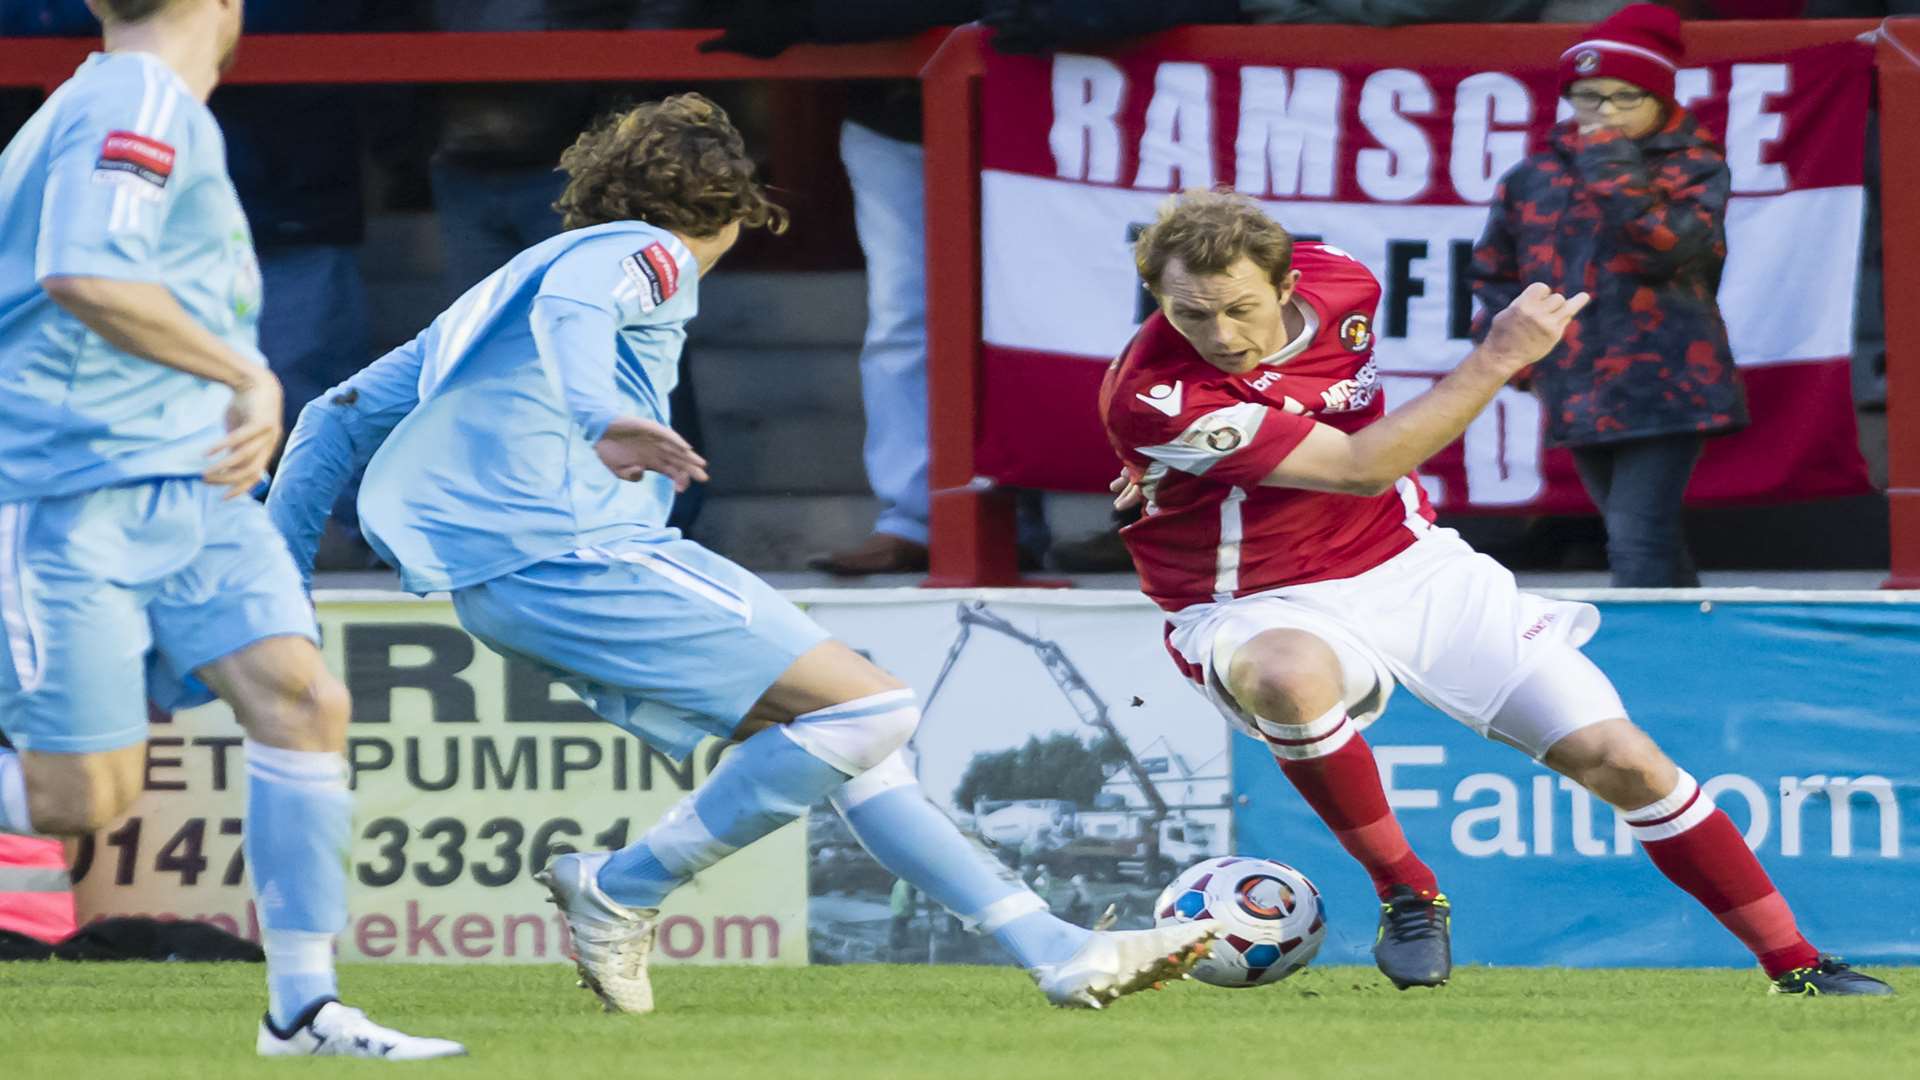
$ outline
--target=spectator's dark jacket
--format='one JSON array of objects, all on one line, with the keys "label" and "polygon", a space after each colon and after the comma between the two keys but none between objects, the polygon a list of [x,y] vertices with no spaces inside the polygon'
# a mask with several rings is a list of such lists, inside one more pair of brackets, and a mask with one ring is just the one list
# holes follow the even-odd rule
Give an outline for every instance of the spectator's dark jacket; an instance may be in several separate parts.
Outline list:
[{"label": "spectator's dark jacket", "polygon": [[1661,130],[1638,141],[1613,132],[1584,138],[1571,121],[1554,128],[1549,146],[1518,165],[1501,182],[1471,268],[1475,295],[1485,305],[1478,331],[1529,282],[1542,281],[1567,294],[1589,291],[1594,301],[1570,327],[1564,343],[1531,370],[1533,385],[1543,399],[1549,445],[1580,446],[1684,432],[1719,433],[1743,427],[1748,418],[1716,297],[1726,253],[1724,220],[1730,180],[1722,149],[1687,111],[1676,108]]},{"label": "spectator's dark jacket", "polygon": [[[218,89],[209,102],[226,135],[229,171],[247,214],[256,246],[262,249],[309,244],[350,245],[360,243],[365,226],[361,181],[360,94],[352,89],[304,86],[229,86]],[[283,0],[246,6],[246,33],[344,33],[361,29],[363,0]]]}]

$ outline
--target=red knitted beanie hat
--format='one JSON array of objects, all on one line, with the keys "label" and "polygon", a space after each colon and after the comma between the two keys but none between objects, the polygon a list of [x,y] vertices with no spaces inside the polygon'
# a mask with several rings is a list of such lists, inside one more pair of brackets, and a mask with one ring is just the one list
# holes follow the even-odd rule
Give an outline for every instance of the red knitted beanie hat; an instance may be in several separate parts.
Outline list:
[{"label": "red knitted beanie hat", "polygon": [[1591,27],[1581,40],[1561,54],[1559,65],[1559,89],[1563,94],[1573,82],[1587,78],[1609,77],[1627,81],[1670,102],[1673,97],[1676,71],[1683,52],[1680,17],[1672,10],[1652,3],[1636,3]]}]

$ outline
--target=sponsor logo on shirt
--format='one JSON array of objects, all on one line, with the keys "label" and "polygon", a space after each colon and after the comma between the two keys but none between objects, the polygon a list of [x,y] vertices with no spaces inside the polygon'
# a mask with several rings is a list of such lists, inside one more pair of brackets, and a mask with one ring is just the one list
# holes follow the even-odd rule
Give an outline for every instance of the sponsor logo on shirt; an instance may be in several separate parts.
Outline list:
[{"label": "sponsor logo on shirt", "polygon": [[676,294],[681,272],[676,260],[662,243],[654,243],[621,261],[623,270],[638,290],[640,307],[643,312],[650,312]]},{"label": "sponsor logo on shirt", "polygon": [[107,135],[97,160],[94,174],[96,179],[116,181],[130,179],[143,182],[156,192],[164,188],[172,173],[176,158],[174,147],[154,139],[126,131],[114,131]]},{"label": "sponsor logo on shirt", "polygon": [[1377,396],[1379,383],[1376,363],[1371,357],[1353,378],[1336,383],[1322,392],[1323,412],[1347,412],[1363,410],[1371,405]]},{"label": "sponsor logo on shirt", "polygon": [[1159,384],[1152,387],[1144,394],[1136,394],[1136,399],[1168,417],[1177,417],[1181,410],[1182,394],[1182,383],[1177,381],[1172,384]]}]

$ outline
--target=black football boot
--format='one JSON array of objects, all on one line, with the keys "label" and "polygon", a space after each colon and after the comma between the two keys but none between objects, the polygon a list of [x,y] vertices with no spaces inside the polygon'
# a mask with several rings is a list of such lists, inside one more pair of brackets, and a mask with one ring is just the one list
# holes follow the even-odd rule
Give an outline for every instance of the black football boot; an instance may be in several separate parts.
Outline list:
[{"label": "black football boot", "polygon": [[1882,981],[1854,970],[1837,956],[1823,955],[1816,966],[1794,969],[1774,980],[1770,993],[1807,996],[1887,996],[1895,994],[1893,988]]},{"label": "black football boot", "polygon": [[1446,984],[1451,974],[1450,929],[1450,903],[1442,894],[1427,899],[1408,886],[1400,885],[1393,888],[1383,902],[1374,954],[1378,968],[1401,990],[1416,986],[1434,987]]}]

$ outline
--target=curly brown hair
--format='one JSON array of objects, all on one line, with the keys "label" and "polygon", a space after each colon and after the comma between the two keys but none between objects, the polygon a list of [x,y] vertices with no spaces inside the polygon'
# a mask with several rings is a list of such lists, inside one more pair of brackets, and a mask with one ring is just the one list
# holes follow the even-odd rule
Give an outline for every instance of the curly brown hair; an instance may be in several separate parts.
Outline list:
[{"label": "curly brown hair", "polygon": [[745,149],[742,137],[721,107],[699,93],[683,93],[613,114],[588,129],[560,157],[560,168],[571,178],[554,208],[563,215],[565,229],[575,229],[614,221],[637,220],[695,238],[714,237],[736,221],[743,228],[766,228],[777,234],[786,231],[787,210],[773,203],[754,175],[755,166]]},{"label": "curly brown hair", "polygon": [[1156,293],[1167,263],[1176,257],[1191,274],[1214,274],[1223,272],[1242,256],[1250,258],[1276,286],[1282,286],[1291,268],[1292,236],[1276,221],[1267,215],[1251,197],[1229,191],[1196,189],[1184,192],[1162,205],[1157,220],[1139,235],[1134,250],[1136,268],[1144,284]]}]

